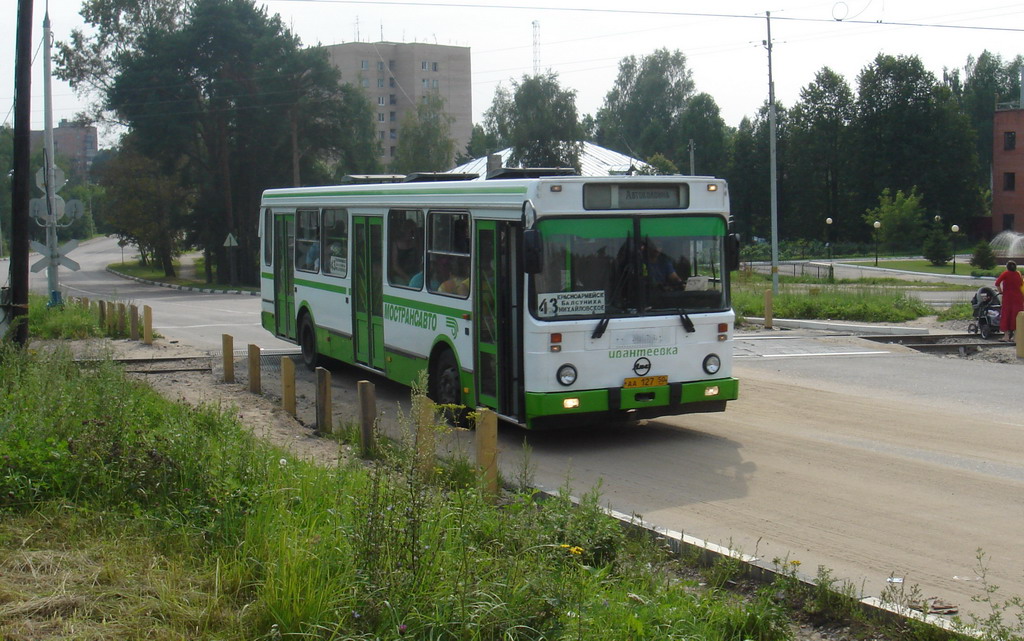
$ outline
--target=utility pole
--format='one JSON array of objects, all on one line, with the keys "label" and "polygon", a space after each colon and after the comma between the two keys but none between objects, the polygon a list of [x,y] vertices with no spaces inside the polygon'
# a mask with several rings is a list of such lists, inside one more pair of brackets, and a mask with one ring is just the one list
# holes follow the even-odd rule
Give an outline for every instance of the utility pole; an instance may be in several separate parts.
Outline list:
[{"label": "utility pole", "polygon": [[779,284],[778,228],[776,150],[776,113],[772,65],[772,42],[770,26],[770,12],[766,12],[767,30],[767,38],[765,42],[768,54],[769,98],[769,139],[770,161],[769,168],[770,172],[771,258],[772,288],[773,294],[778,294]]},{"label": "utility pole", "polygon": [[18,8],[15,71],[15,102],[13,156],[12,227],[10,267],[10,281],[9,300],[3,300],[3,317],[0,321],[0,327],[6,335],[3,319],[10,319],[13,331],[10,338],[22,348],[28,341],[28,232],[30,179],[31,86],[32,26],[33,0],[19,0]]},{"label": "utility pole", "polygon": [[[51,254],[56,250],[57,240],[56,221],[58,217],[56,198],[56,172],[54,156],[55,149],[53,135],[51,76],[50,58],[51,54],[51,34],[48,8],[44,15],[43,26],[44,47],[43,54],[44,112],[44,161],[47,220],[46,228],[46,244]],[[51,305],[59,305],[61,301],[58,280],[58,268],[56,260],[51,260],[47,267],[47,282]]]}]

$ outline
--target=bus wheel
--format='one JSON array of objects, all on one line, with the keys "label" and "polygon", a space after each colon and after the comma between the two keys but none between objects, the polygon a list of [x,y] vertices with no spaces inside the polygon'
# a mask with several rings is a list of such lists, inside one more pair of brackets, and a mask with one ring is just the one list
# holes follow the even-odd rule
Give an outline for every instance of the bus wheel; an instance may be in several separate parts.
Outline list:
[{"label": "bus wheel", "polygon": [[311,371],[315,370],[320,363],[319,355],[317,352],[315,328],[309,316],[305,315],[300,322],[299,333],[299,342],[303,364]]},{"label": "bus wheel", "polygon": [[[460,375],[456,359],[451,350],[443,349],[437,356],[433,363],[430,373],[428,390],[431,398],[436,404],[450,406],[444,409],[444,414],[448,422],[454,425],[462,424],[466,410],[462,406]],[[451,406],[461,406],[456,408]]]}]

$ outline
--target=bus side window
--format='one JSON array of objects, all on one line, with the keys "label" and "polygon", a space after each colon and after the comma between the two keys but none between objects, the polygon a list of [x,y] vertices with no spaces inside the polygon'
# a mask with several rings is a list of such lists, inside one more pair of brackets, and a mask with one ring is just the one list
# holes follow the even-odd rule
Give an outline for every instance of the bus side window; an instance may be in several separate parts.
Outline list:
[{"label": "bus side window", "polygon": [[319,210],[313,209],[311,210],[297,210],[297,217],[298,223],[296,232],[295,249],[295,259],[296,269],[301,271],[316,272],[320,267],[320,239]]},{"label": "bus side window", "polygon": [[423,238],[423,212],[416,210],[390,210],[388,216],[388,282],[392,285],[417,289],[422,288],[424,255]]},{"label": "bus side window", "polygon": [[343,209],[325,209],[323,213],[323,233],[325,248],[323,259],[323,272],[331,276],[342,277],[347,277],[348,240],[347,211]]},{"label": "bus side window", "polygon": [[465,298],[469,295],[471,262],[470,243],[470,218],[467,212],[441,212],[431,211],[429,222],[430,235],[428,241],[428,291]]}]

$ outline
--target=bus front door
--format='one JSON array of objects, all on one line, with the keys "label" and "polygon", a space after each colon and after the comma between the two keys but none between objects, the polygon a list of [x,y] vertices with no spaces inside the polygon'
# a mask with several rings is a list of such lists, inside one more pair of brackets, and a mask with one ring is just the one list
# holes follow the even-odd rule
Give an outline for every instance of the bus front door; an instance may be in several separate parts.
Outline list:
[{"label": "bus front door", "polygon": [[382,279],[383,275],[383,246],[382,217],[353,216],[353,247],[355,268],[353,275],[353,337],[356,362],[383,371],[385,367],[384,348]]},{"label": "bus front door", "polygon": [[295,308],[294,262],[295,218],[294,213],[273,215],[273,255],[275,331],[278,336],[297,340]]},{"label": "bus front door", "polygon": [[475,360],[476,386],[481,404],[493,408],[500,414],[519,419],[520,409],[518,400],[521,396],[522,366],[521,359],[516,357],[521,329],[521,321],[518,316],[521,281],[514,263],[517,253],[513,243],[516,236],[512,224],[498,221],[478,221],[476,229],[477,258],[474,291],[476,330]]}]

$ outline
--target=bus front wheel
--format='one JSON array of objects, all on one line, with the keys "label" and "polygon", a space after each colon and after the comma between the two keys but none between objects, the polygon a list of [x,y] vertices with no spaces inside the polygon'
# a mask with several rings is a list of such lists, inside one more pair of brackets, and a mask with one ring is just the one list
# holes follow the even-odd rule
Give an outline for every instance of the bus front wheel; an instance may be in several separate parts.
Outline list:
[{"label": "bus front wheel", "polygon": [[319,355],[317,351],[315,327],[308,314],[301,319],[299,330],[299,344],[301,351],[301,355],[304,365],[311,371],[315,370],[320,363]]}]

